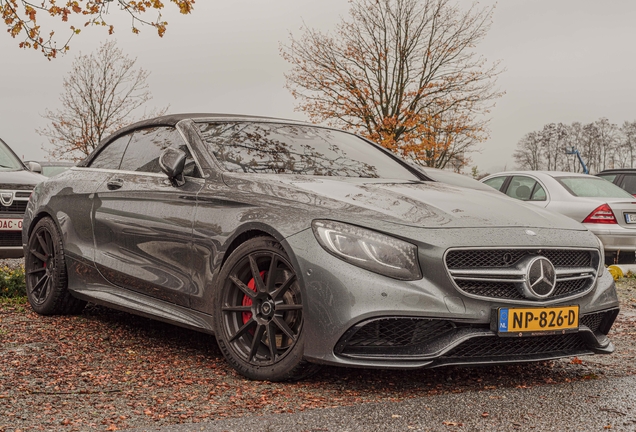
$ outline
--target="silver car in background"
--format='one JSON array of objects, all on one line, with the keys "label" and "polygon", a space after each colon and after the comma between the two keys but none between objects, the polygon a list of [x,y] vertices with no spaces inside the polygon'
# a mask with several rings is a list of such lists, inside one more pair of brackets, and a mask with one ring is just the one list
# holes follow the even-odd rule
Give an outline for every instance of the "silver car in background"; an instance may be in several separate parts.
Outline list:
[{"label": "silver car in background", "polygon": [[512,197],[567,216],[583,224],[600,239],[604,246],[607,264],[612,264],[616,262],[633,263],[636,250],[636,199],[629,193],[608,181],[594,176],[567,172],[545,171],[515,171],[494,174],[482,179],[482,182]]}]

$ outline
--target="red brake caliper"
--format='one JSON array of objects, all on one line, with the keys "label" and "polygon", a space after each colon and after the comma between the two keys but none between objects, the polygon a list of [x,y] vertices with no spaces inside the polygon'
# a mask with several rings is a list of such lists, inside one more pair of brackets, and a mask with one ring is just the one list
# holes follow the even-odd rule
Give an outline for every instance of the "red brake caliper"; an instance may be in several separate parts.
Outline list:
[{"label": "red brake caliper", "polygon": [[[243,312],[242,316],[243,324],[247,323],[252,317],[252,312]],[[248,288],[257,293],[256,284],[254,278],[252,278],[247,284]],[[249,296],[245,295],[242,302],[242,306],[252,306],[252,301]],[[260,277],[264,282],[266,271],[260,271]]]}]

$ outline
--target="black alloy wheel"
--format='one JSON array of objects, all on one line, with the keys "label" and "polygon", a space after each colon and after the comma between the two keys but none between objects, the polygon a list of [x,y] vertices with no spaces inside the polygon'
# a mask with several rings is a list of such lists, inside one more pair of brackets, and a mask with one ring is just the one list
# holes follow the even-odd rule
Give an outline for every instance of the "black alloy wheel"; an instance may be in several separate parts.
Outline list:
[{"label": "black alloy wheel", "polygon": [[299,379],[307,376],[317,370],[317,366],[305,362],[302,357],[304,345],[303,330],[303,300],[297,275],[283,248],[273,240],[263,236],[246,241],[234,251],[222,269],[219,280],[223,282],[217,298],[217,339],[224,354],[232,366],[248,378],[275,381]]},{"label": "black alloy wheel", "polygon": [[67,272],[62,241],[57,227],[51,218],[42,218],[33,229],[29,237],[28,246],[25,256],[25,273],[27,297],[33,309],[38,313],[43,315],[70,314],[80,313],[87,302],[72,297],[67,288]]}]

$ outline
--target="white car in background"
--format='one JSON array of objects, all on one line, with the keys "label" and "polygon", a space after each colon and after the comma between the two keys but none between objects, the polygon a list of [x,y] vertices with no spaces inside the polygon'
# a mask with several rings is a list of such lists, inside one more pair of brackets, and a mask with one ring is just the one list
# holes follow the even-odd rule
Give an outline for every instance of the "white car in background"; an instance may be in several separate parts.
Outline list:
[{"label": "white car in background", "polygon": [[636,199],[629,193],[604,179],[590,175],[566,172],[548,171],[512,171],[490,175],[480,181],[511,197],[570,217],[582,223],[601,240],[604,246],[607,264],[620,263],[634,263],[636,250]]}]

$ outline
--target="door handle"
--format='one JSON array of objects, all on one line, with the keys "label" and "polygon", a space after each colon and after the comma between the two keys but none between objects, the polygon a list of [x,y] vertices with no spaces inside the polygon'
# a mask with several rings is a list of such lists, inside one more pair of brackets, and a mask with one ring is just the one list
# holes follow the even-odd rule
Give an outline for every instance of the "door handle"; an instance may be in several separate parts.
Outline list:
[{"label": "door handle", "polygon": [[119,179],[114,179],[107,182],[107,188],[110,190],[115,190],[120,189],[123,185],[123,180]]}]

